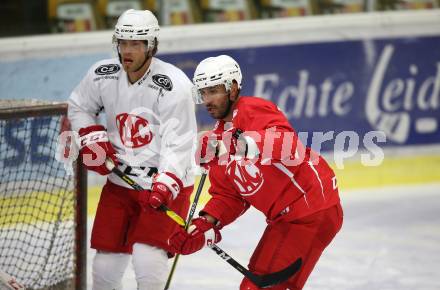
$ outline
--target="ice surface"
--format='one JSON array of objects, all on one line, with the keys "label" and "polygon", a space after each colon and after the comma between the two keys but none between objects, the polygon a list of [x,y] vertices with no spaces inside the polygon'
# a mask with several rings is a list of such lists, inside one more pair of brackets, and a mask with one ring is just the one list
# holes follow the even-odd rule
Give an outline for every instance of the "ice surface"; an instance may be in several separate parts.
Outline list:
[{"label": "ice surface", "polygon": [[[392,187],[341,192],[344,210],[344,224],[342,230],[324,253],[305,286],[304,290],[369,290],[373,289],[384,290],[440,290],[440,280],[436,274],[440,268],[440,183],[429,185]],[[209,248],[189,256],[182,256],[179,262],[170,289],[179,290],[192,290],[197,289],[214,290],[237,289],[243,276],[212,252]],[[245,266],[265,227],[264,217],[258,212],[251,209],[235,223],[222,230],[223,241],[218,245]],[[136,285],[133,272],[130,266],[124,277],[124,290],[136,290]],[[94,251],[88,250],[88,289],[91,289],[91,263]]]}]

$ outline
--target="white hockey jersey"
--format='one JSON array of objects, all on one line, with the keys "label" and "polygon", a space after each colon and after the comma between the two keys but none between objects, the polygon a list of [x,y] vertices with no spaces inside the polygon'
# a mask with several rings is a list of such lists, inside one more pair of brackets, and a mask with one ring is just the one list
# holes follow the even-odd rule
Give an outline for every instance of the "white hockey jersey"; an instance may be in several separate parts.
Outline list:
[{"label": "white hockey jersey", "polygon": [[[98,62],[91,67],[86,75],[72,93],[69,99],[68,115],[73,130],[77,131],[81,128],[98,123],[97,117],[100,112],[105,112],[106,127],[110,141],[116,150],[118,159],[122,163],[119,167],[145,188],[151,188],[151,176],[155,171],[162,172],[171,172],[181,179],[184,186],[194,185],[193,159],[197,131],[195,115],[195,106],[191,97],[192,84],[186,75],[177,67],[153,57],[152,61],[148,70],[136,83],[132,84],[128,81],[128,76],[117,59],[109,59]],[[109,179],[114,183],[126,187],[130,187],[114,174],[110,174]]]}]

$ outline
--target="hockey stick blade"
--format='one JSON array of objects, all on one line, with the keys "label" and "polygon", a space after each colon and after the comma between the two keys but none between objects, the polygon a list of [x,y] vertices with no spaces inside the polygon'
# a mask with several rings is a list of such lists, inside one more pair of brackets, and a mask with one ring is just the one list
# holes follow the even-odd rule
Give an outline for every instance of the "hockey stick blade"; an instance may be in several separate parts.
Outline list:
[{"label": "hockey stick blade", "polygon": [[251,273],[252,278],[249,278],[254,284],[261,288],[265,288],[273,286],[284,282],[294,275],[300,270],[302,264],[302,260],[303,259],[299,258],[290,265],[284,269],[277,272],[271,273],[264,275],[256,275]]},{"label": "hockey stick blade", "polygon": [[284,269],[280,270],[280,271],[267,274],[259,275],[253,273],[241,265],[235,260],[215,244],[210,244],[209,247],[218,255],[224,260],[236,269],[256,285],[260,288],[267,288],[284,282],[297,273],[300,269],[302,265],[302,259],[300,258]]}]

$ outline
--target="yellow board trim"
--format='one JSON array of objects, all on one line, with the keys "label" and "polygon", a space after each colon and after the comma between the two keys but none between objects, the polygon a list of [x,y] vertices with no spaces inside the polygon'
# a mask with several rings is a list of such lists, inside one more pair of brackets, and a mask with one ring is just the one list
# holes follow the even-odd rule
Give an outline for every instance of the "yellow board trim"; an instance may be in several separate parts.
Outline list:
[{"label": "yellow board trim", "polygon": [[[421,156],[387,157],[381,165],[372,167],[363,166],[360,162],[344,162],[344,169],[339,169],[333,164],[330,165],[334,168],[338,182],[338,186],[341,192],[348,190],[389,186],[434,183],[440,183],[440,155],[425,155]],[[21,223],[49,222],[53,221],[63,203],[62,197],[56,194],[52,194],[41,192],[34,192],[18,197],[4,197],[0,198],[0,204],[6,211],[6,208],[17,208],[21,207],[20,212],[30,213],[24,217],[22,216],[0,215],[0,224],[6,226]],[[102,187],[100,186],[88,187],[88,216],[94,216],[95,215]],[[210,197],[207,191],[210,186],[209,179],[206,179],[204,188],[199,201],[199,205],[202,206],[208,201]],[[71,210],[66,208],[62,210],[61,220],[68,220],[72,218]],[[39,213],[35,217],[35,207],[41,204],[45,204],[44,213]],[[197,188],[200,177],[198,177],[194,188]]]},{"label": "yellow board trim", "polygon": [[[381,187],[385,186],[419,184],[440,182],[440,155],[427,155],[423,156],[389,157],[384,160],[382,164],[378,166],[368,167],[363,165],[359,162],[344,162],[344,169],[338,169],[335,165],[330,163],[331,167],[335,170],[338,182],[338,186],[340,191],[368,188]],[[88,212],[89,215],[94,215],[99,198],[101,187],[89,187]],[[207,177],[199,202],[200,206],[206,204],[210,197],[207,191],[210,186],[209,180]],[[194,188],[197,188],[200,177],[198,177]],[[192,201],[195,189],[191,199]]]}]

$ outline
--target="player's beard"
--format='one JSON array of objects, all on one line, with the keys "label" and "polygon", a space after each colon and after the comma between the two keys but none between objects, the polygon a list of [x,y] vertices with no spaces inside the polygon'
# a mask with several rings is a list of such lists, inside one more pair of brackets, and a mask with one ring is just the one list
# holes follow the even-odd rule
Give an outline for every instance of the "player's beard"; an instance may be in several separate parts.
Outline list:
[{"label": "player's beard", "polygon": [[230,94],[228,94],[227,97],[227,101],[223,111],[219,111],[218,116],[212,116],[216,119],[225,119],[229,114],[231,109],[234,102],[230,100]]},{"label": "player's beard", "polygon": [[133,72],[136,72],[142,69],[145,64],[149,59],[149,56],[148,51],[143,55],[145,56],[144,60],[137,68],[133,69]]}]

